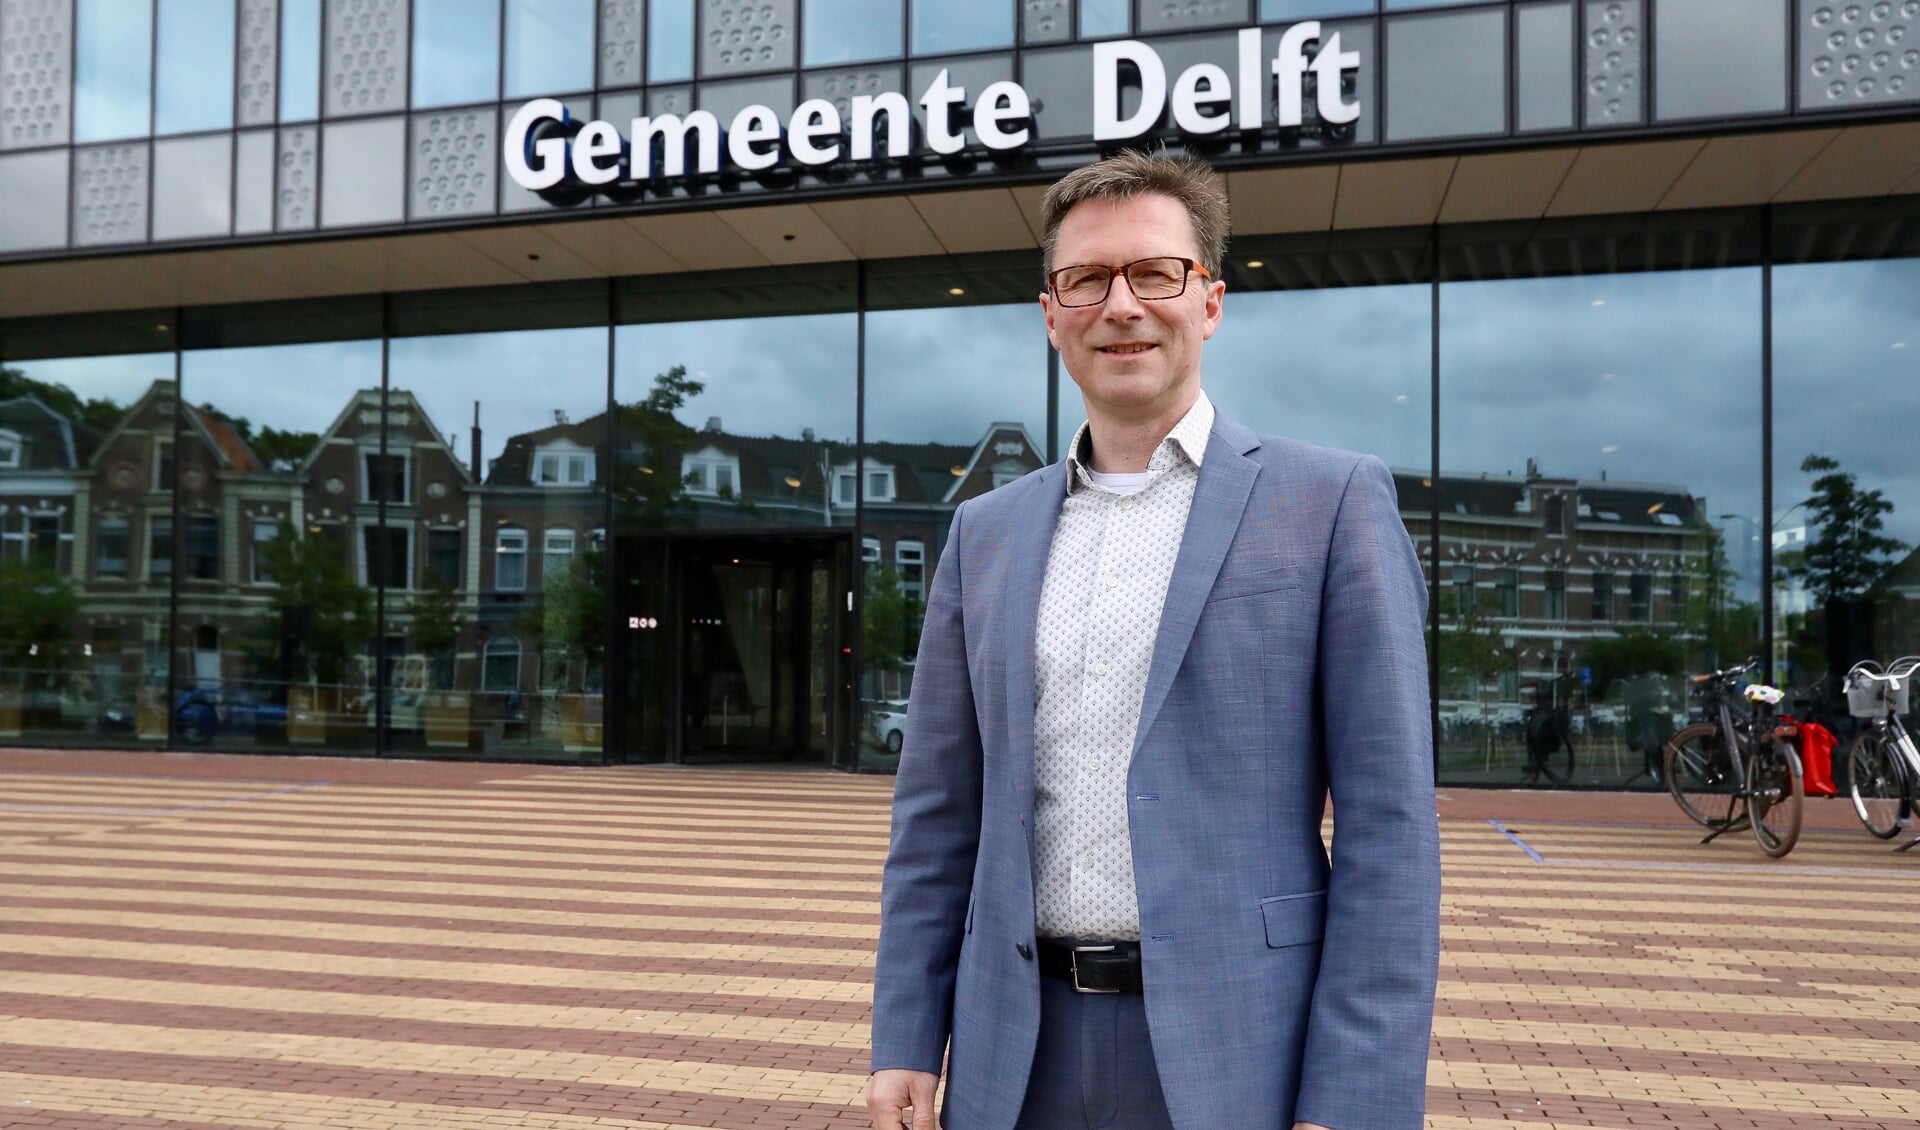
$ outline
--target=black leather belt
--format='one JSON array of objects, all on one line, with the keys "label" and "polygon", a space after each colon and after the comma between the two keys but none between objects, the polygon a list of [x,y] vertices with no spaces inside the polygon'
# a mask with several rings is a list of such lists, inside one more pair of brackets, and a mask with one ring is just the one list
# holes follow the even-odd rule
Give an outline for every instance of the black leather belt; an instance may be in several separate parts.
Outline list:
[{"label": "black leather belt", "polygon": [[1040,938],[1038,949],[1038,967],[1041,975],[1069,981],[1078,993],[1141,993],[1142,985],[1139,943],[1134,941],[1088,942]]}]

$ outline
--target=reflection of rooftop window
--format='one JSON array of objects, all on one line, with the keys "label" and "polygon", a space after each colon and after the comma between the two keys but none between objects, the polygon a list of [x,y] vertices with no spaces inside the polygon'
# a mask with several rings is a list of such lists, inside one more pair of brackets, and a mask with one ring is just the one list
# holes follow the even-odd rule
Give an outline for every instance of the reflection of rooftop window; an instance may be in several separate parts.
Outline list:
[{"label": "reflection of rooftop window", "polygon": [[1578,506],[1577,513],[1580,518],[1589,518],[1593,516],[1593,511],[1590,504],[1582,501]]},{"label": "reflection of rooftop window", "polygon": [[23,444],[19,436],[11,431],[0,430],[0,469],[11,469],[20,467],[22,463]]},{"label": "reflection of rooftop window", "polygon": [[1663,510],[1654,515],[1658,525],[1680,527],[1683,523],[1680,516]]},{"label": "reflection of rooftop window", "polygon": [[537,485],[552,487],[587,487],[594,481],[594,461],[592,452],[568,443],[544,446],[536,451],[534,463],[534,480]]},{"label": "reflection of rooftop window", "polygon": [[682,462],[682,477],[687,493],[730,498],[738,494],[740,489],[739,461],[737,457],[722,452],[715,448],[710,447],[698,452],[684,456]]},{"label": "reflection of rooftop window", "polygon": [[1594,512],[1594,516],[1604,521],[1618,522],[1621,521],[1621,516],[1617,511],[1609,510],[1602,510]]}]

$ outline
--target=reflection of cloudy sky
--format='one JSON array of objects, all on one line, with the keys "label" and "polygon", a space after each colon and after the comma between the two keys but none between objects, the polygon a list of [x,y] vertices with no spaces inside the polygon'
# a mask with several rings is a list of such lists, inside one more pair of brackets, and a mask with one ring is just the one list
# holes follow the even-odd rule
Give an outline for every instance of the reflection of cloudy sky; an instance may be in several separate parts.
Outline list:
[{"label": "reflection of cloudy sky", "polygon": [[[990,422],[1021,422],[1036,445],[1046,446],[1046,384],[1047,346],[1042,311],[1036,303],[887,312],[867,316],[867,436],[876,441],[970,445],[982,439]],[[1062,374],[1061,416],[1079,421],[1077,395]]]},{"label": "reflection of cloudy sky", "polygon": [[851,440],[855,434],[857,332],[855,314],[840,314],[623,326],[616,333],[616,398],[623,403],[645,399],[657,374],[683,364],[689,377],[707,386],[678,412],[679,420],[698,429],[716,415],[730,434],[799,436],[803,428],[813,428],[820,439]]}]

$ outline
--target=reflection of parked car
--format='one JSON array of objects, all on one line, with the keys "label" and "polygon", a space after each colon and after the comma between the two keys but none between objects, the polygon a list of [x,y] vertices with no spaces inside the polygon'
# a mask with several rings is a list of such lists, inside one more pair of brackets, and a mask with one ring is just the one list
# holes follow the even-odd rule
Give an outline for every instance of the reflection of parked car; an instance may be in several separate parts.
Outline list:
[{"label": "reflection of parked car", "polygon": [[877,739],[889,752],[897,754],[902,750],[907,724],[907,703],[903,701],[895,702],[882,701],[874,703],[870,709],[870,723]]},{"label": "reflection of parked car", "polygon": [[247,692],[227,691],[215,688],[193,688],[182,693],[176,702],[175,713],[178,736],[187,744],[205,744],[218,735],[240,734],[253,735],[262,730],[284,730],[287,722],[287,709],[284,703],[266,702]]}]

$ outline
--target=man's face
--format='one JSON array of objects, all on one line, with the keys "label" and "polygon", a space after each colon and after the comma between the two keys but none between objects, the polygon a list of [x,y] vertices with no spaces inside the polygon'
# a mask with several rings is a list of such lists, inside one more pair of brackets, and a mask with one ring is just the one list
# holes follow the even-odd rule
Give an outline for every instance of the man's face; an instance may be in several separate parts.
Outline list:
[{"label": "man's face", "polygon": [[[1126,418],[1162,414],[1190,397],[1199,384],[1202,344],[1213,335],[1222,315],[1224,283],[1206,279],[1196,272],[1189,276],[1185,292],[1176,298],[1144,301],[1135,297],[1123,276],[1114,278],[1104,304],[1086,307],[1064,307],[1048,293],[1041,297],[1049,338],[1085,398],[1089,415],[1103,411]],[[1085,264],[1120,265],[1155,256],[1178,256],[1198,260],[1200,255],[1186,210],[1178,201],[1163,195],[1145,195],[1122,201],[1090,200],[1076,205],[1060,223],[1052,269]]]}]

